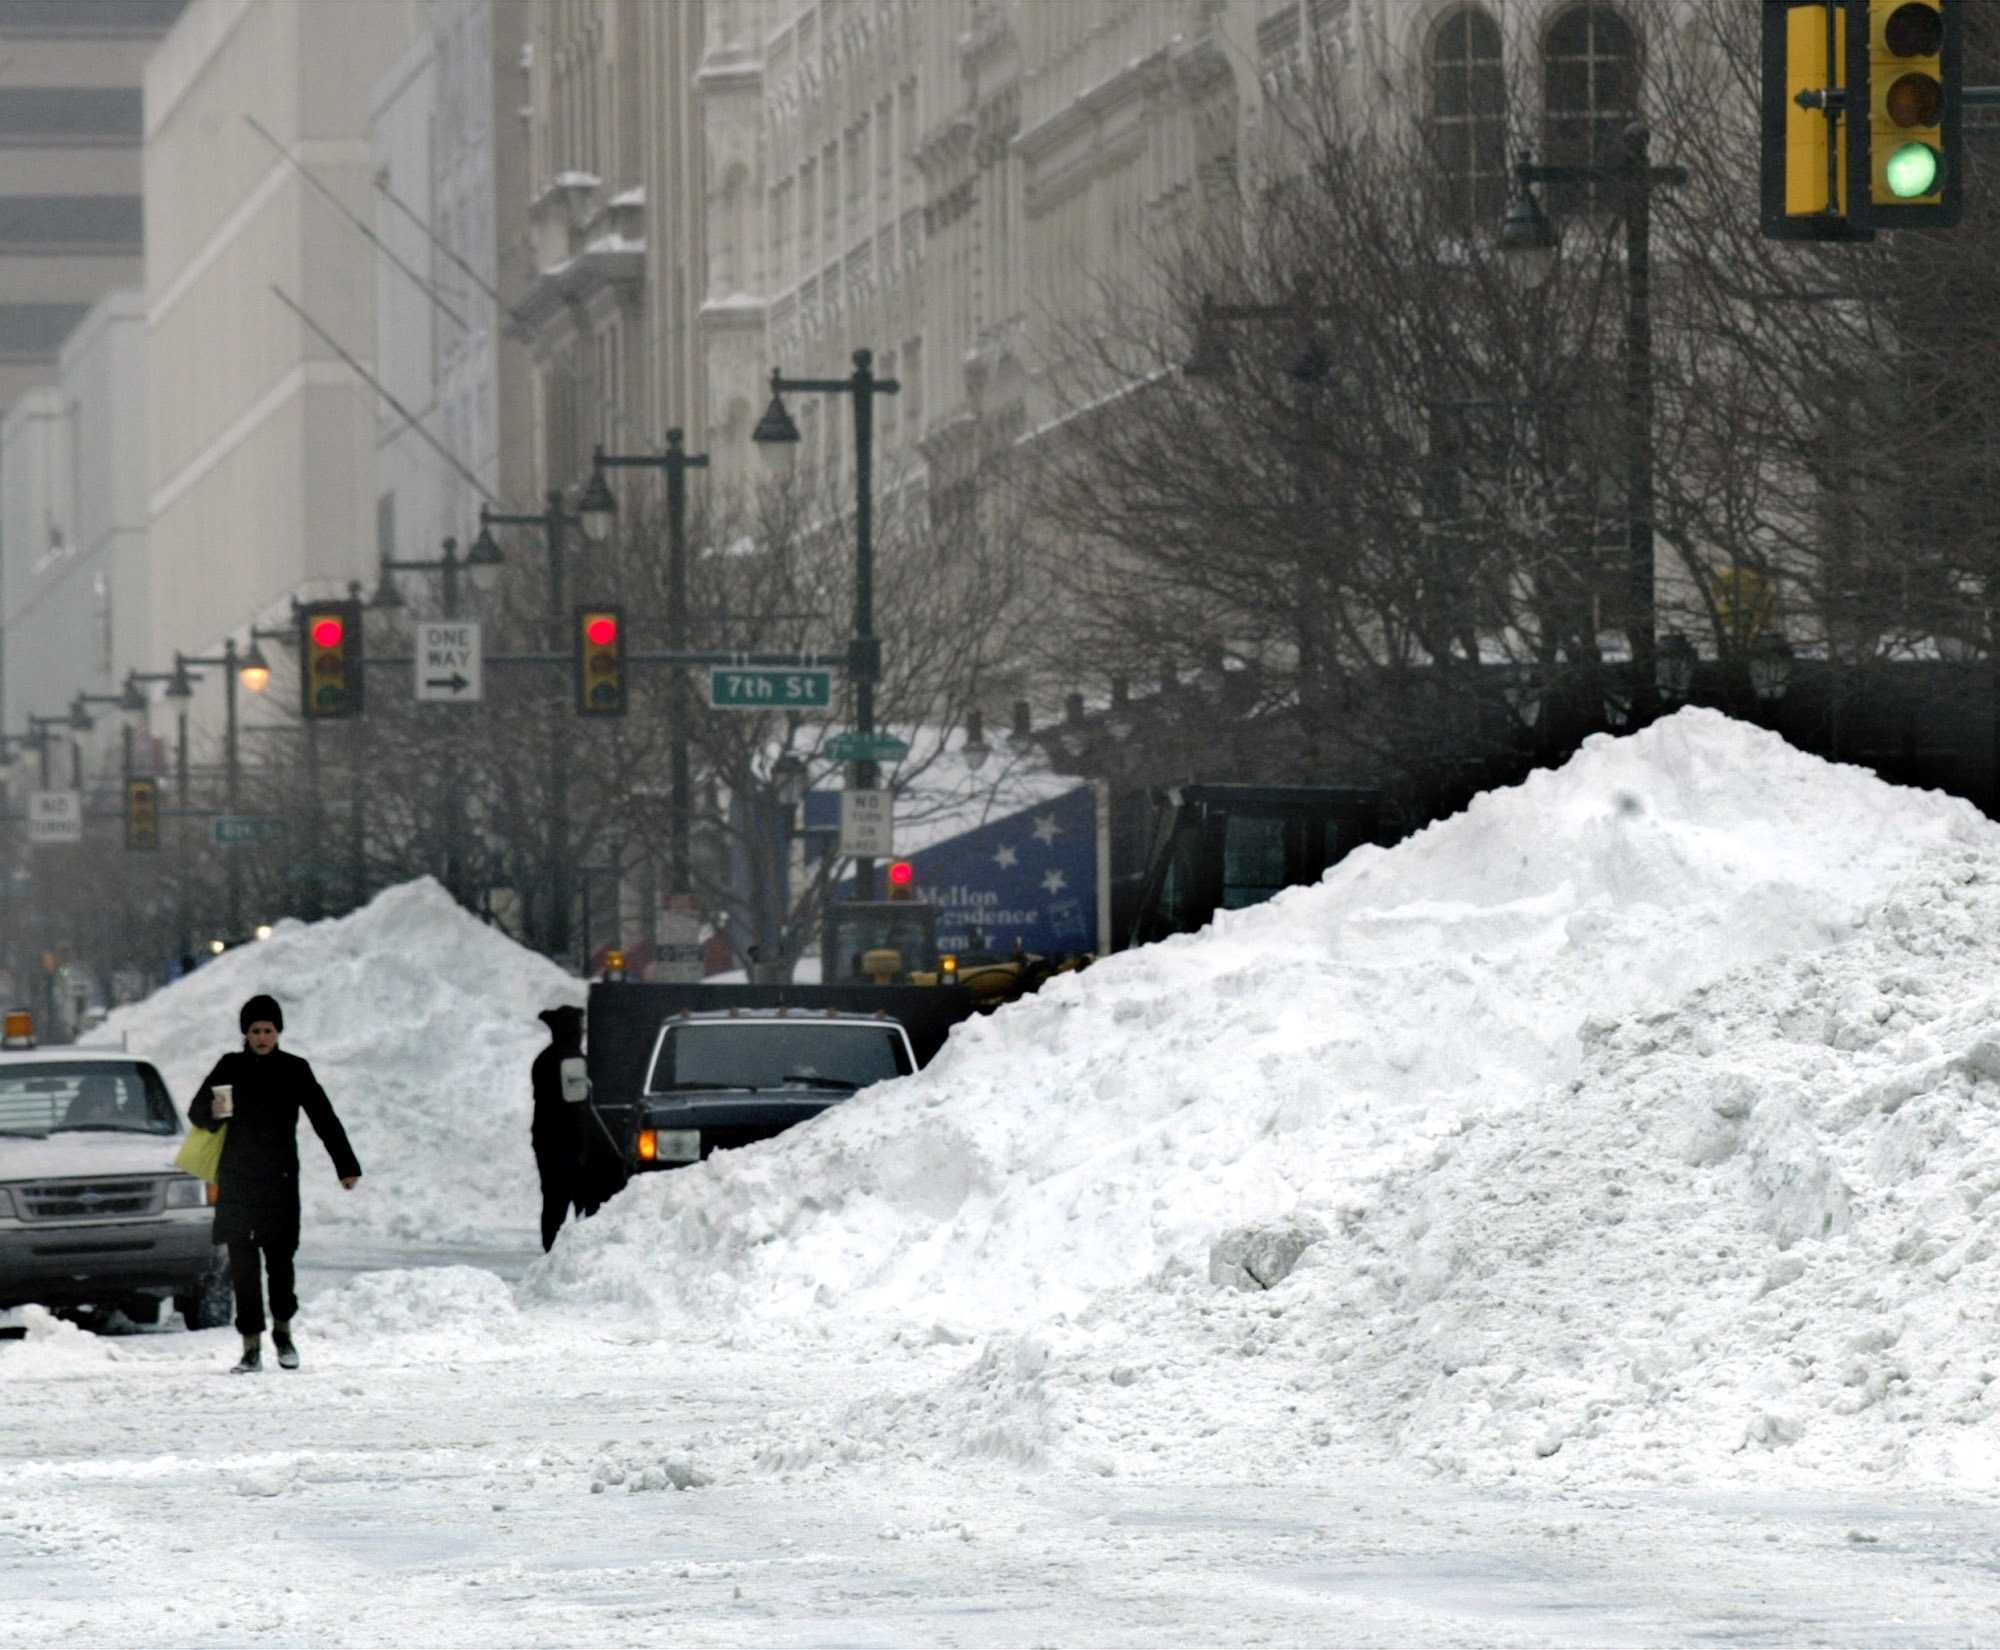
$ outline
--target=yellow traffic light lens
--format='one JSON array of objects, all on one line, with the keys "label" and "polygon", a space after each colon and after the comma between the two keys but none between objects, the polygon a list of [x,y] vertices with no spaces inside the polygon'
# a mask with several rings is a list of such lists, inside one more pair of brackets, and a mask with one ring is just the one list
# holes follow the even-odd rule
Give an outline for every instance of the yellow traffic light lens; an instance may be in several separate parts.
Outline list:
[{"label": "yellow traffic light lens", "polygon": [[1928,74],[1913,72],[1902,75],[1891,84],[1886,95],[1885,112],[1893,124],[1904,128],[1937,126],[1941,120],[1944,103],[1943,88],[1937,79]]},{"label": "yellow traffic light lens", "polygon": [[1896,57],[1936,56],[1941,50],[1944,31],[1942,11],[1935,5],[1912,0],[1889,15],[1884,26],[1884,42],[1889,52]]},{"label": "yellow traffic light lens", "polygon": [[1891,153],[1887,160],[1884,173],[1885,184],[1892,195],[1903,200],[1920,198],[1936,192],[1941,168],[1938,152],[1928,144],[1912,142],[1901,146]]}]

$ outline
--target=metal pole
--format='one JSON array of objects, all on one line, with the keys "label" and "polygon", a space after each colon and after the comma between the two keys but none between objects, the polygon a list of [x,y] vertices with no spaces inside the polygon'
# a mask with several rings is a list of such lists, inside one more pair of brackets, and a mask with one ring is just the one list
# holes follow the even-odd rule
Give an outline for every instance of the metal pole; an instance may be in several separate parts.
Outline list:
[{"label": "metal pole", "polygon": [[[572,888],[568,834],[568,730],[559,712],[552,723],[550,758],[549,881],[550,919],[547,931],[547,953],[558,960],[566,954],[570,940]],[[559,489],[546,493],[545,527],[550,605],[551,652],[563,653],[566,628],[563,612],[563,498]]]},{"label": "metal pole", "polygon": [[[691,894],[689,711],[685,667],[677,664],[670,669],[672,731],[671,744],[670,892],[676,895]],[[688,494],[682,429],[668,430],[666,471],[669,536],[667,614],[668,650],[684,652],[688,639],[688,586],[686,522]]]},{"label": "metal pole", "polygon": [[[226,810],[232,817],[237,813],[240,793],[237,686],[237,652],[235,640],[232,636],[225,640],[224,656],[226,705],[225,758]],[[225,849],[227,872],[227,920],[229,941],[233,944],[241,933],[241,875],[239,851],[233,846]]]},{"label": "metal pole", "polygon": [[1636,122],[1625,131],[1626,213],[1628,275],[1627,352],[1627,469],[1629,641],[1633,664],[1633,725],[1643,725],[1657,713],[1654,515],[1652,334],[1650,312],[1650,131]]},{"label": "metal pole", "polygon": [[175,796],[182,815],[178,823],[177,850],[179,869],[177,899],[182,957],[192,956],[191,915],[189,899],[189,819],[186,811],[192,806],[189,791],[188,707],[184,698],[177,708],[177,738],[175,764]]},{"label": "metal pole", "polygon": [[[873,523],[872,494],[874,376],[871,351],[865,348],[854,351],[855,370],[852,379],[856,452],[856,534],[855,638],[858,644],[855,677],[857,730],[865,741],[874,733],[874,701],[876,666],[873,649],[872,596]],[[869,902],[876,897],[875,860],[857,857],[855,869],[856,898]],[[852,783],[857,790],[874,790],[879,783],[879,771],[872,759],[854,763]]]},{"label": "metal pole", "polygon": [[319,719],[308,717],[304,724],[308,792],[307,837],[308,874],[306,881],[305,913],[308,921],[318,921],[324,916],[322,791],[320,756],[317,729]]}]

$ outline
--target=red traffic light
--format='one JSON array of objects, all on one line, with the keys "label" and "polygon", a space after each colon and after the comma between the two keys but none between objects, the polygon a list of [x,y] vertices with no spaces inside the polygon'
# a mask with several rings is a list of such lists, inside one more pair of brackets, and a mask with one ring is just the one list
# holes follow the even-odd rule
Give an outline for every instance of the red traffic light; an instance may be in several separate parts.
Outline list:
[{"label": "red traffic light", "polygon": [[339,647],[344,637],[344,626],[340,618],[329,616],[316,619],[311,626],[311,638],[315,645],[326,648]]},{"label": "red traffic light", "polygon": [[607,615],[597,615],[588,620],[585,631],[588,641],[594,645],[603,646],[609,645],[615,641],[617,636],[617,618]]},{"label": "red traffic light", "polygon": [[915,870],[913,864],[905,859],[892,862],[888,869],[888,881],[893,888],[907,888],[913,885],[915,880]]}]

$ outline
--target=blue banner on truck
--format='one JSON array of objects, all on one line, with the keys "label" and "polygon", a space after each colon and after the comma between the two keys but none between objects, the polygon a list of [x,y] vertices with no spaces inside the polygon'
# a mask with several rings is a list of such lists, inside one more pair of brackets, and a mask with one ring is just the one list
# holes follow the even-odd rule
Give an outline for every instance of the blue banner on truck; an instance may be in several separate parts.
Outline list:
[{"label": "blue banner on truck", "polygon": [[[1099,858],[1095,792],[1088,784],[904,856],[916,871],[913,897],[939,908],[938,943],[941,951],[1009,952],[1017,942],[1029,953],[1052,954],[1098,950]],[[808,797],[807,827],[815,827],[814,804],[823,794],[837,811],[835,793],[814,793]]]}]

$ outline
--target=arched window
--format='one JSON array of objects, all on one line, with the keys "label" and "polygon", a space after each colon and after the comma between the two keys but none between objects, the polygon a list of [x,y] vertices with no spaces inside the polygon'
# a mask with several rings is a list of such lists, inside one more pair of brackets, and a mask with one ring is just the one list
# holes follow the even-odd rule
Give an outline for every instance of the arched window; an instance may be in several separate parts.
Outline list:
[{"label": "arched window", "polygon": [[1437,29],[1431,48],[1430,137],[1442,184],[1441,205],[1446,221],[1463,232],[1499,224],[1506,200],[1505,97],[1501,31],[1489,12],[1469,5],[1449,14]]},{"label": "arched window", "polygon": [[[1638,48],[1632,28],[1614,6],[1593,0],[1570,7],[1557,17],[1546,35],[1544,58],[1545,139],[1548,161],[1565,165],[1616,165],[1622,154],[1623,131],[1638,118]],[[1608,208],[1614,201],[1607,191],[1587,185],[1565,185],[1550,191],[1553,211],[1575,213]]]}]

